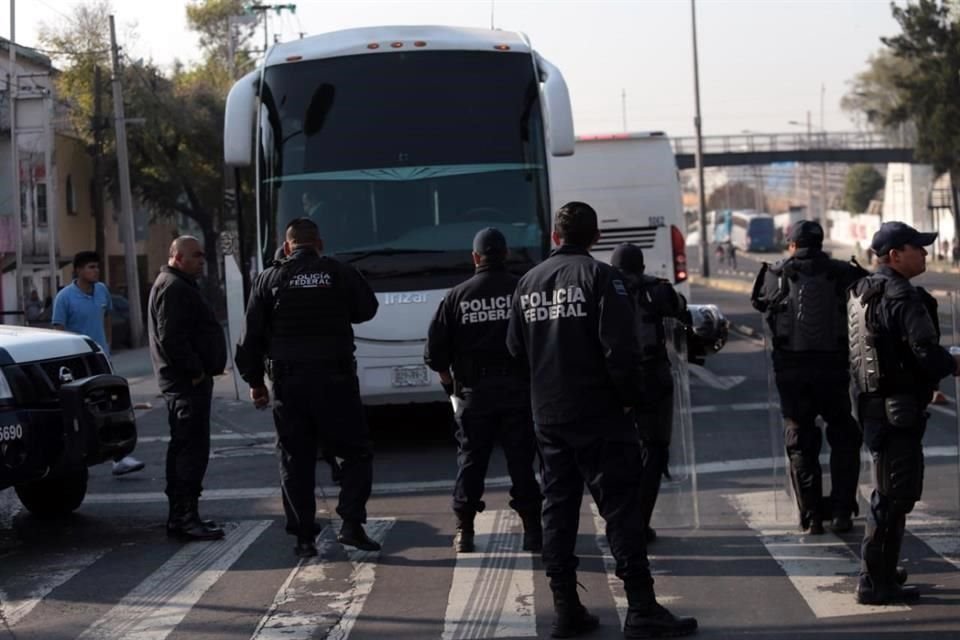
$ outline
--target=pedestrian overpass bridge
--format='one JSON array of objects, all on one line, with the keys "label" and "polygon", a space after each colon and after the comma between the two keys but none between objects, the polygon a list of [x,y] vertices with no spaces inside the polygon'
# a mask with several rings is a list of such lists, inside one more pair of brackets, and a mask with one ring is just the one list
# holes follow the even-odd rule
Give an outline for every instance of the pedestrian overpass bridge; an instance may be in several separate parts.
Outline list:
[{"label": "pedestrian overpass bridge", "polygon": [[[790,162],[809,163],[840,163],[844,164],[867,163],[914,162],[914,151],[912,147],[895,143],[887,136],[878,133],[854,132],[826,132],[750,133],[737,135],[703,136],[703,166],[707,167],[747,165],[761,165]],[[696,137],[680,137],[671,139],[678,169],[695,169]]]}]

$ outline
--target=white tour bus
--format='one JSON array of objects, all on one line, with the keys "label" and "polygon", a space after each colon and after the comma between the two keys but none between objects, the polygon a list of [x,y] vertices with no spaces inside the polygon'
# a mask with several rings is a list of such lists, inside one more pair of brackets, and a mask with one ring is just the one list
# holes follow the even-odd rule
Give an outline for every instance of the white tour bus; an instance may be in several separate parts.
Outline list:
[{"label": "white tour bus", "polygon": [[355,327],[361,397],[368,404],[418,403],[445,400],[437,377],[422,364],[426,333],[432,315],[447,290],[474,273],[470,254],[474,233],[490,225],[504,232],[511,249],[510,268],[520,274],[545,257],[550,249],[551,210],[548,156],[571,155],[575,143],[568,90],[560,72],[533,49],[525,35],[505,31],[429,26],[354,28],[272,46],[262,66],[236,83],[227,99],[224,135],[225,163],[232,168],[251,166],[257,209],[237,213],[238,243],[225,248],[238,259],[225,259],[231,339],[235,343],[242,324],[243,301],[252,277],[273,259],[288,221],[303,215],[313,218],[321,229],[326,253],[361,270],[374,288],[381,305],[375,320]]},{"label": "white tour bus", "polygon": [[592,251],[597,259],[609,262],[612,251],[619,244],[629,242],[640,246],[644,252],[646,272],[668,280],[689,299],[689,289],[685,242],[686,227],[682,203],[682,192],[674,154],[668,137],[660,132],[577,136],[573,156],[551,159],[551,188],[556,206],[573,200],[586,202],[597,210],[602,237]]}]

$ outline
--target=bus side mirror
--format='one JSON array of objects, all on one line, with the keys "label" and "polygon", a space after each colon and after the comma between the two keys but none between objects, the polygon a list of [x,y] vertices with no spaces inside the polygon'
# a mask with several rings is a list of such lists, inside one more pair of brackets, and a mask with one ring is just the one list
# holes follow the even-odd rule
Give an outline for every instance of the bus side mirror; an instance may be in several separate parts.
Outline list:
[{"label": "bus side mirror", "polygon": [[544,106],[546,130],[548,149],[552,156],[569,156],[573,154],[575,138],[572,112],[569,93],[564,79],[559,69],[538,54],[536,58],[542,83],[541,88],[541,101]]},{"label": "bus side mirror", "polygon": [[227,166],[242,167],[251,165],[253,152],[253,130],[255,113],[256,91],[260,71],[256,70],[249,73],[233,85],[228,95],[225,107],[224,132],[224,161]]}]

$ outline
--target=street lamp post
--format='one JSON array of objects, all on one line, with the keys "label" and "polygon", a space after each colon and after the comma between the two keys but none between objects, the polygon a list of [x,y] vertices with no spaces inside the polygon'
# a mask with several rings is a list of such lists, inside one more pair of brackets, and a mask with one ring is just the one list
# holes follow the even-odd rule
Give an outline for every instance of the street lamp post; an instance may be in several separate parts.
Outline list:
[{"label": "street lamp post", "polygon": [[[812,182],[812,175],[810,170],[809,161],[804,163],[806,188],[807,214],[809,218],[821,217],[823,216],[814,216],[813,211]],[[806,124],[791,119],[788,124],[796,126],[806,126],[806,144],[808,152],[813,146],[811,114],[809,110],[806,113]],[[821,194],[822,200],[825,194]]]},{"label": "street lamp post", "polygon": [[699,207],[698,216],[700,232],[701,274],[704,278],[710,277],[706,220],[706,202],[704,188],[703,148],[702,135],[702,126],[699,89],[699,79],[695,0],[691,0],[691,11],[694,73],[695,125],[696,146],[695,161],[697,171],[698,193],[698,203]]}]

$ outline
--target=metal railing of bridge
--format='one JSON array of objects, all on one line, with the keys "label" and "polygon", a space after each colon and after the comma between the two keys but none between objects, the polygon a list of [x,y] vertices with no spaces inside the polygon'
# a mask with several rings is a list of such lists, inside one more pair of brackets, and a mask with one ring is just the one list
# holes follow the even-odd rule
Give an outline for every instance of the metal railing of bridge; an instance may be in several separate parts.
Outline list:
[{"label": "metal railing of bridge", "polygon": [[[847,131],[849,132],[817,132],[755,133],[731,135],[703,136],[703,154],[758,152],[784,152],[815,149],[905,149],[910,147],[898,142],[883,134],[874,132]],[[692,137],[671,138],[674,154],[694,154],[696,150],[696,139]]]}]

